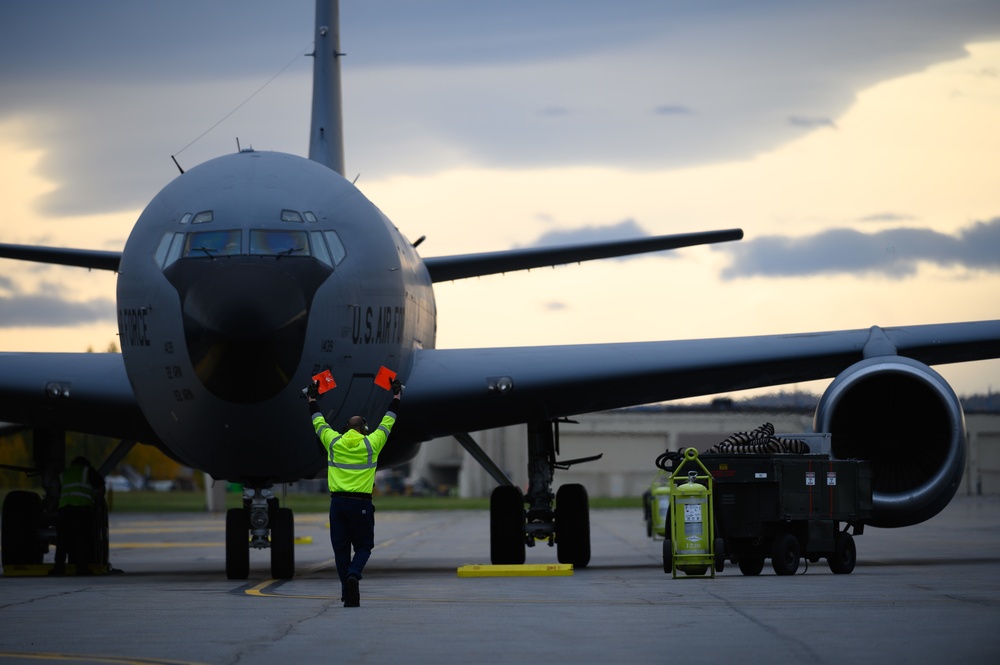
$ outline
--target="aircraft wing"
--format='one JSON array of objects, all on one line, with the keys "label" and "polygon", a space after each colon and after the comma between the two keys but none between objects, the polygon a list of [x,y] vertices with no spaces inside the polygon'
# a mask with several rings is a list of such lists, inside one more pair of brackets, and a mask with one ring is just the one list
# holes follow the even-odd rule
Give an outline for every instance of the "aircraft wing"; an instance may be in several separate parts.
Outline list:
[{"label": "aircraft wing", "polygon": [[542,247],[441,257],[425,258],[424,262],[433,283],[486,275],[592,260],[617,257],[742,239],[743,233],[740,228],[714,231],[668,235],[637,239],[553,247]]},{"label": "aircraft wing", "polygon": [[114,271],[117,272],[122,252],[79,249],[69,249],[11,244],[0,244],[0,258],[24,260],[45,263]]},{"label": "aircraft wing", "polygon": [[418,440],[614,408],[738,390],[834,377],[853,363],[872,356],[905,356],[929,365],[1000,358],[1000,320],[990,321],[766,336],[651,342],[477,349],[427,350],[419,351],[408,379],[395,436]]},{"label": "aircraft wing", "polygon": [[[618,257],[742,239],[744,233],[739,228],[715,231],[668,235],[645,238],[564,246],[533,248],[428,258],[424,261],[433,282],[448,281],[486,275],[600,259]],[[121,252],[95,250],[58,248],[0,243],[0,258],[23,260],[44,263],[117,271],[121,257]]]},{"label": "aircraft wing", "polygon": [[122,356],[116,353],[0,353],[0,421],[47,429],[85,432],[122,439],[140,440],[144,443],[156,444],[158,439],[142,415],[126,374]]}]

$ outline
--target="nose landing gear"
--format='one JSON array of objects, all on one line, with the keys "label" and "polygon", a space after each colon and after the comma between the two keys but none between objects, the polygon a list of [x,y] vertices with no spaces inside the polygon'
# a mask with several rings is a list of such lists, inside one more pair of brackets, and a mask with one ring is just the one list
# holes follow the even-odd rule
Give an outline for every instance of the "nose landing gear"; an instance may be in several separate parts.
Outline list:
[{"label": "nose landing gear", "polygon": [[245,487],[242,508],[228,509],[226,519],[226,574],[228,579],[247,579],[249,575],[249,551],[251,549],[271,549],[271,576],[275,579],[291,579],[294,574],[294,521],[291,509],[280,507],[271,487],[257,488]]}]

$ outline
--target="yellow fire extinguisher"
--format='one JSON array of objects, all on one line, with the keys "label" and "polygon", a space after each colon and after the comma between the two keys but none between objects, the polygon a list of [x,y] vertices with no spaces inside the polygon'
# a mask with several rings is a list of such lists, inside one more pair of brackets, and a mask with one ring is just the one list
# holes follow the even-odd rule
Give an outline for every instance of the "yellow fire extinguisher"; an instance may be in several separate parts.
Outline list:
[{"label": "yellow fire extinguisher", "polygon": [[[684,458],[672,474],[672,484],[670,516],[671,520],[670,531],[671,546],[669,552],[673,577],[677,577],[678,569],[689,576],[704,576],[708,570],[714,578],[716,556],[723,556],[715,551],[715,542],[712,493],[712,476],[698,459],[696,449],[688,448],[684,454]],[[690,461],[700,467],[705,475],[699,475],[697,470],[688,470],[686,482],[681,482],[681,470]],[[664,547],[664,556],[668,556],[668,550]]]}]

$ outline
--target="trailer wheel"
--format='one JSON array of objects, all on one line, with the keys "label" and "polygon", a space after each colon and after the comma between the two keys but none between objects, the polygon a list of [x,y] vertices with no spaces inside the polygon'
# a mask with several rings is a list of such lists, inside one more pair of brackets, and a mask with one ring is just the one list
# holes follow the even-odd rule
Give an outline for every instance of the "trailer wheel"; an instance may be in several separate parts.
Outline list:
[{"label": "trailer wheel", "polygon": [[720,573],[724,571],[725,563],[725,542],[723,538],[716,538],[714,542],[715,546],[714,555],[714,567],[715,571]]},{"label": "trailer wheel", "polygon": [[834,548],[834,552],[827,559],[831,571],[835,574],[850,574],[854,569],[856,562],[856,546],[853,538],[851,534],[846,532],[838,532],[835,537]]},{"label": "trailer wheel", "polygon": [[668,531],[667,536],[663,542],[663,567],[664,573],[672,573],[673,568],[672,555],[672,546]]},{"label": "trailer wheel", "polygon": [[738,566],[742,574],[746,576],[757,576],[762,572],[764,565],[764,557],[757,555],[741,555],[738,560]]},{"label": "trailer wheel", "polygon": [[652,538],[653,534],[652,505],[652,497],[651,492],[647,490],[642,496],[643,514],[646,527],[646,533],[647,537]]},{"label": "trailer wheel", "polygon": [[800,556],[800,549],[798,541],[795,536],[789,533],[785,533],[776,537],[772,545],[771,559],[773,571],[778,575],[794,575],[798,568]]}]

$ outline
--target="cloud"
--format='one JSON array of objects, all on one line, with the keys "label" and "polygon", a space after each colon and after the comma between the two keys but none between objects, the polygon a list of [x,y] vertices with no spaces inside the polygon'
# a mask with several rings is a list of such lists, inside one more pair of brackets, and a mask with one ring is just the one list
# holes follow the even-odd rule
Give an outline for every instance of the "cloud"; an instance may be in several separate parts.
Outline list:
[{"label": "cloud", "polygon": [[788,117],[788,123],[793,126],[810,129],[814,129],[824,127],[830,127],[836,130],[837,126],[832,119],[824,117],[809,117],[793,115]]},{"label": "cloud", "polygon": [[675,105],[662,105],[658,106],[653,109],[654,114],[659,115],[666,116],[687,115],[691,115],[692,113],[691,109],[686,106],[673,104]]},{"label": "cloud", "polygon": [[601,226],[588,226],[571,229],[558,229],[546,232],[534,241],[527,246],[539,247],[613,241],[646,237],[651,235],[632,219],[626,219],[618,223]]},{"label": "cloud", "polygon": [[[755,2],[752,13],[733,0],[692,3],[605,2],[596,0],[556,0],[544,3],[385,2],[341,3],[348,163],[371,179],[470,165],[511,168],[612,164],[635,169],[673,168],[749,158],[835,122],[865,86],[962,55],[964,45],[1000,26],[1000,3],[954,0],[946,12],[933,3],[800,3],[792,13],[782,0]],[[47,150],[36,171],[56,187],[41,197],[38,209],[48,215],[97,213],[141,207],[177,172],[168,158],[230,111],[311,42],[312,1],[280,3],[247,0],[236,13],[226,0],[207,0],[197,5],[96,0],[85,3],[59,3],[59,21],[52,21],[49,3],[0,2],[0,119],[37,119],[24,131],[24,143]],[[305,153],[308,136],[309,58],[301,58],[261,94],[181,156],[185,168],[235,149],[235,136],[262,149]],[[683,115],[685,122],[662,122]]]},{"label": "cloud", "polygon": [[1000,216],[987,222],[978,222],[952,235],[921,228],[899,228],[870,233],[865,233],[851,229],[832,229],[810,236],[799,237],[767,236],[735,244],[718,246],[713,249],[731,254],[732,262],[722,273],[724,280],[754,276],[777,277],[804,276],[810,275],[874,273],[896,278],[914,275],[920,263],[929,263],[941,266],[1000,272]]},{"label": "cloud", "polygon": [[574,114],[572,110],[566,107],[556,105],[552,105],[541,110],[539,114],[546,117],[555,117],[571,115]]},{"label": "cloud", "polygon": [[911,221],[917,218],[911,215],[900,214],[889,212],[884,212],[865,216],[860,218],[860,221],[865,222],[892,222]]},{"label": "cloud", "polygon": [[112,321],[116,319],[115,303],[112,299],[98,298],[81,302],[69,301],[50,295],[15,295],[0,298],[0,327],[7,328],[32,327],[67,327],[98,322]]}]

